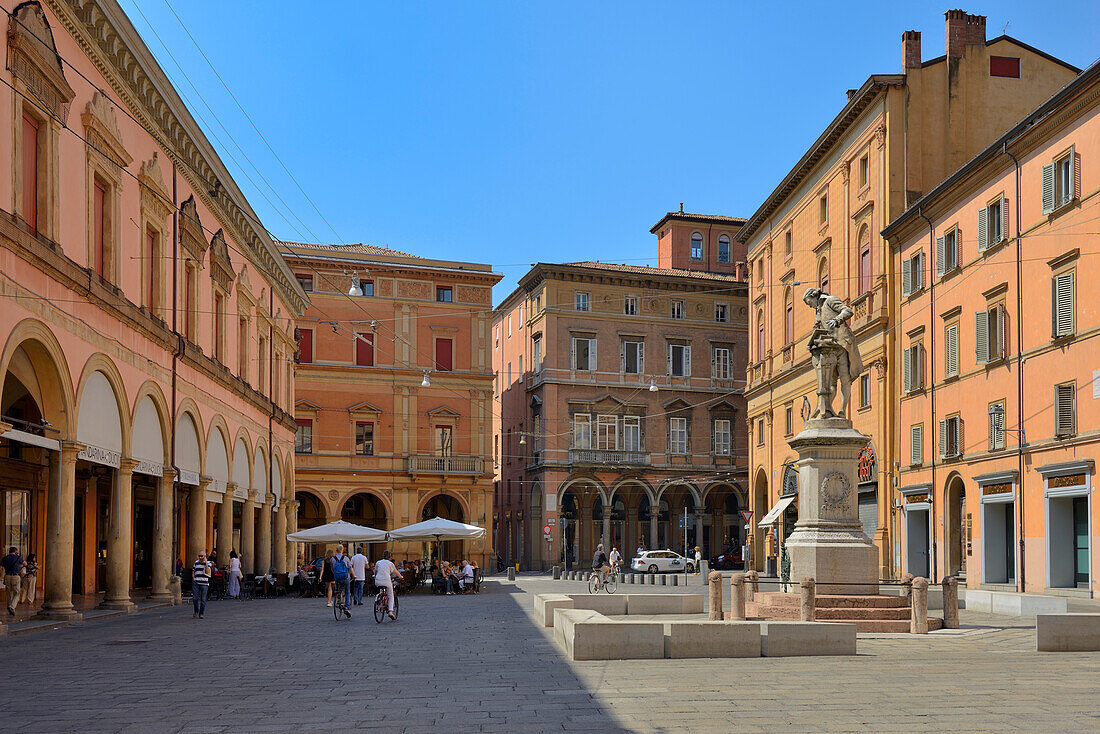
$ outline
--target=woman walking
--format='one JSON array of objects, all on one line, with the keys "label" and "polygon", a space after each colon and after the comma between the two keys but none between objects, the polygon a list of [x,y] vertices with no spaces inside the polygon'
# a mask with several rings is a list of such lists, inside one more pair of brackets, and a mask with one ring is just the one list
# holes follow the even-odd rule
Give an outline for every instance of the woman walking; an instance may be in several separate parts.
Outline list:
[{"label": "woman walking", "polygon": [[35,553],[30,553],[27,558],[24,568],[25,574],[22,579],[21,584],[21,603],[26,603],[33,604],[35,600],[36,590],[36,579],[38,571],[38,566]]},{"label": "woman walking", "polygon": [[322,565],[320,580],[326,586],[327,600],[327,606],[332,607],[333,584],[335,580],[331,560],[334,555],[334,551],[330,549],[326,554],[324,563]]},{"label": "woman walking", "polygon": [[240,594],[240,582],[243,577],[240,560],[236,551],[231,551],[230,556],[228,587],[228,594],[230,598],[239,598]]}]

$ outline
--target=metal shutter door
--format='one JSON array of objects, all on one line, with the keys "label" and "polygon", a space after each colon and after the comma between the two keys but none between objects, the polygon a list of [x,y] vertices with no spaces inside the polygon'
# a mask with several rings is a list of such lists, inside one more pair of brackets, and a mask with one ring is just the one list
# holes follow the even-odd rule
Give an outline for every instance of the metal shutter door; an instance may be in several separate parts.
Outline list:
[{"label": "metal shutter door", "polygon": [[858,496],[858,516],[864,533],[873,541],[878,523],[877,491],[869,491],[867,492],[861,492]]}]

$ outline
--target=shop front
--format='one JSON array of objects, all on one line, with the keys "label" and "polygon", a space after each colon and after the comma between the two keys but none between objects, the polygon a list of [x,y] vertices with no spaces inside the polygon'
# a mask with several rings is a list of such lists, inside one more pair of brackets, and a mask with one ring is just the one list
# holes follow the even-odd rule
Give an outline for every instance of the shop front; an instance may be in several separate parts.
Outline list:
[{"label": "shop front", "polygon": [[981,511],[982,584],[996,586],[1000,585],[1015,586],[1017,577],[1016,510],[1018,475],[1015,471],[979,475],[975,478],[979,491]]},{"label": "shop front", "polygon": [[1043,479],[1046,510],[1046,556],[1047,587],[1052,590],[1077,589],[1090,590],[1092,579],[1091,548],[1091,485],[1094,472],[1094,461],[1087,460],[1042,466],[1036,469]]}]

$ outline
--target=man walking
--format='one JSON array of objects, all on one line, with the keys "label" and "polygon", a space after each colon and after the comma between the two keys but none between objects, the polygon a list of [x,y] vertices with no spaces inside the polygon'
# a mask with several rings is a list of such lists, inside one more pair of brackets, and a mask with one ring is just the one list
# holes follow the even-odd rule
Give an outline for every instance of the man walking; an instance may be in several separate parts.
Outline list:
[{"label": "man walking", "polygon": [[213,565],[208,559],[205,551],[200,551],[193,567],[192,592],[194,609],[193,618],[204,619],[205,608],[209,590],[210,575]]},{"label": "man walking", "polygon": [[366,575],[368,560],[363,551],[363,546],[359,546],[356,553],[351,559],[351,567],[353,579],[353,604],[358,605],[363,605],[363,593],[366,580]]},{"label": "man walking", "polygon": [[8,554],[0,560],[0,564],[3,568],[8,610],[10,616],[15,616],[15,612],[20,596],[20,572],[23,568],[24,562],[16,547],[12,546],[8,550]]}]

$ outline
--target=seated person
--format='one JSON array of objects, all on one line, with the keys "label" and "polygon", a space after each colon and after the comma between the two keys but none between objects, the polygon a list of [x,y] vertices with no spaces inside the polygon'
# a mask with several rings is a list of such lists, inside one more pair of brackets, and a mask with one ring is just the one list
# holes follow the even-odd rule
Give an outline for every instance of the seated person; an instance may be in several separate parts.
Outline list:
[{"label": "seated person", "polygon": [[299,589],[300,596],[311,596],[313,593],[313,583],[310,576],[309,567],[304,565],[299,565],[297,576],[297,582]]},{"label": "seated person", "polygon": [[443,572],[442,566],[436,564],[431,567],[432,581],[432,587],[433,593],[446,593],[448,589],[446,577]]},{"label": "seated person", "polygon": [[460,568],[459,580],[459,587],[461,591],[466,591],[473,588],[475,577],[474,567],[468,561],[464,559]]}]

